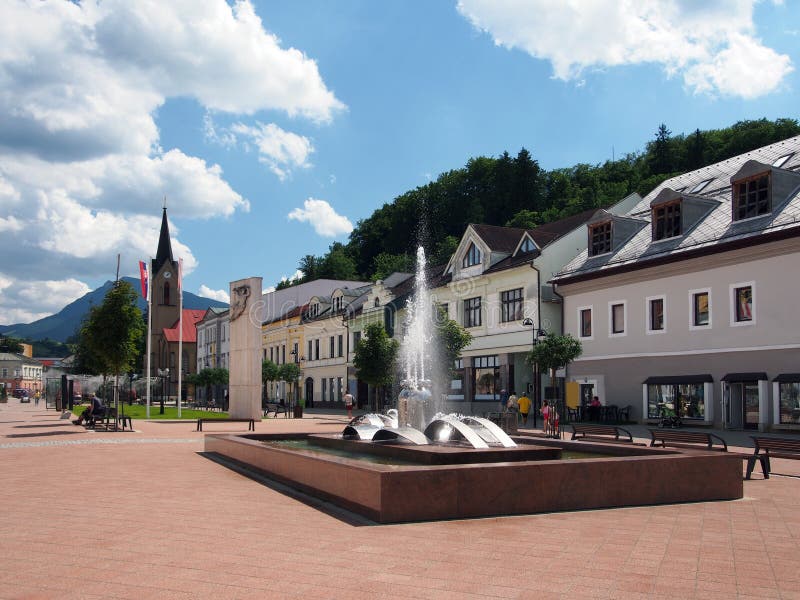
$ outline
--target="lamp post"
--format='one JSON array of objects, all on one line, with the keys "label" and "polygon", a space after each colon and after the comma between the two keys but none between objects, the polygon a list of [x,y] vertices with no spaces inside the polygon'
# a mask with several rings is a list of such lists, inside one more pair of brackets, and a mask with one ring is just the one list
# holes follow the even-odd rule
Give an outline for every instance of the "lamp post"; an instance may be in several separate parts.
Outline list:
[{"label": "lamp post", "polygon": [[164,414],[164,398],[166,394],[169,390],[169,368],[166,368],[157,372],[163,377],[162,384],[161,396],[160,401],[160,409],[159,414]]},{"label": "lamp post", "polygon": [[[534,361],[533,364],[534,389],[533,410],[533,426],[536,427],[537,412],[541,403],[540,392],[540,376],[538,362]],[[537,345],[540,337],[547,337],[547,332],[537,327],[532,318],[526,318],[522,321],[522,325],[528,327],[532,327],[532,350]]]}]

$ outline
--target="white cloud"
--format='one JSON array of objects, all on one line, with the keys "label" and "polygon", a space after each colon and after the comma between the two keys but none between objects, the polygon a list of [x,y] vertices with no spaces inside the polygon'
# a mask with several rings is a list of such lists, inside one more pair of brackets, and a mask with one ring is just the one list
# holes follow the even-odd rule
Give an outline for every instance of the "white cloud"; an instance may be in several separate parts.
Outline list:
[{"label": "white cloud", "polygon": [[266,125],[259,122],[254,126],[248,126],[239,122],[232,126],[230,132],[238,135],[253,143],[257,149],[259,156],[259,161],[267,165],[271,171],[283,181],[294,168],[309,168],[308,156],[314,151],[310,139],[284,130],[272,123]]},{"label": "white cloud", "polygon": [[215,290],[210,288],[204,284],[201,284],[198,291],[199,296],[216,300],[227,303],[230,303],[229,293],[225,289]]},{"label": "white cloud", "polygon": [[0,314],[3,320],[3,324],[28,323],[57,312],[65,305],[81,297],[90,291],[90,287],[83,282],[73,278],[62,280],[42,280],[16,281],[11,277],[0,273]]},{"label": "white cloud", "polygon": [[[551,2],[547,0],[459,0],[457,8],[475,27],[490,34],[497,45],[520,49],[535,57],[551,61],[556,79],[581,81],[581,74],[588,68],[647,63],[661,64],[669,76],[681,75],[687,87],[695,93],[719,94],[752,98],[772,92],[793,69],[790,58],[765,46],[754,36],[753,11],[754,0],[688,3],[677,0],[611,0]],[[755,73],[755,81],[743,81],[743,74]]]},{"label": "white cloud", "polygon": [[310,198],[305,200],[303,208],[296,208],[288,214],[288,219],[310,223],[318,235],[329,237],[334,237],[338,235],[350,233],[353,229],[352,223],[345,217],[336,213],[332,206],[324,200]]},{"label": "white cloud", "polygon": [[[279,39],[267,31],[248,0],[174,0],[166,3],[155,0],[86,0],[80,3],[46,0],[39,2],[0,2],[0,187],[1,228],[4,244],[4,267],[16,290],[54,279],[53,272],[88,280],[106,277],[113,269],[115,255],[121,252],[125,274],[136,274],[136,261],[152,254],[158,241],[160,199],[167,195],[170,217],[184,219],[226,217],[249,208],[249,203],[226,182],[220,167],[176,148],[161,150],[156,113],[169,98],[194,98],[208,113],[227,113],[244,125],[241,116],[272,110],[322,123],[346,108],[324,84],[315,61],[296,49],[283,47]],[[260,153],[280,175],[308,165],[307,157],[313,150],[307,138],[259,124],[251,128]],[[190,249],[175,237],[179,231],[171,224],[174,254],[183,257],[187,274],[198,265]],[[204,122],[206,138],[224,144],[236,142],[232,133],[216,132],[209,115]],[[5,313],[31,316],[41,311],[5,303]]]}]

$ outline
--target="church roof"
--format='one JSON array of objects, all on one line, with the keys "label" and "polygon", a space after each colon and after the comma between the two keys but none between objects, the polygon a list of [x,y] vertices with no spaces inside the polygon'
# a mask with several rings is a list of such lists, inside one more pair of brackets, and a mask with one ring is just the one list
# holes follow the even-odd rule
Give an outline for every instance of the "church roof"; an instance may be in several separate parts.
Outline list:
[{"label": "church roof", "polygon": [[[197,336],[196,333],[196,324],[203,319],[207,310],[202,310],[184,309],[182,322],[183,334],[183,343],[196,343]],[[180,336],[178,327],[179,321],[176,321],[171,328],[164,328],[163,332],[165,339],[169,342],[178,342]]]},{"label": "church roof", "polygon": [[166,207],[163,207],[162,220],[156,257],[153,261],[153,275],[157,274],[165,262],[169,261],[170,264],[174,262],[169,231]]}]

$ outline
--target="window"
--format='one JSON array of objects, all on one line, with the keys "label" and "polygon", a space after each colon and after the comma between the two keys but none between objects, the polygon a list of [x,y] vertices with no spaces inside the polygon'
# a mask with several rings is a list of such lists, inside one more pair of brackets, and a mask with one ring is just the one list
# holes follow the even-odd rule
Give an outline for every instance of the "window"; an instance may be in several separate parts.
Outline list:
[{"label": "window", "polygon": [[2,371],[2,376],[3,378],[7,378],[8,376],[8,370],[7,368],[3,368]]},{"label": "window", "polygon": [[626,328],[625,302],[614,302],[609,304],[609,319],[610,329],[609,331],[610,335],[624,335]]},{"label": "window", "polygon": [[334,382],[334,378],[330,377],[332,378],[329,378],[329,384],[330,402],[334,402],[335,400]]},{"label": "window", "polygon": [[531,252],[535,250],[535,245],[532,240],[527,236],[522,243],[518,252],[523,253]]},{"label": "window", "polygon": [[456,359],[454,362],[454,368],[452,372],[449,391],[447,396],[449,400],[464,400],[464,378],[465,376],[464,363],[463,359]]},{"label": "window", "polygon": [[670,202],[652,208],[652,219],[653,227],[652,232],[653,240],[660,240],[674,237],[682,234],[681,216],[681,200]]},{"label": "window", "polygon": [[711,326],[710,297],[710,292],[707,290],[690,291],[692,316],[691,328],[705,328]]},{"label": "window", "polygon": [[378,297],[377,296],[374,300],[374,308],[376,308],[380,307],[380,298]]},{"label": "window", "polygon": [[323,403],[326,402],[327,390],[327,379],[323,377],[321,381],[322,385],[321,392],[321,400]]},{"label": "window", "polygon": [[338,347],[337,356],[342,358],[343,354],[343,335],[339,334],[338,337]]},{"label": "window", "polygon": [[611,233],[612,225],[611,221],[589,226],[589,252],[590,256],[595,256],[610,252],[612,248],[611,241]]},{"label": "window", "polygon": [[647,333],[660,333],[665,331],[665,323],[664,306],[665,298],[663,296],[657,297],[647,298]]},{"label": "window", "polygon": [[522,320],[523,302],[523,288],[501,292],[501,322],[507,322]]},{"label": "window", "polygon": [[329,358],[333,358],[335,355],[335,340],[334,336],[330,336],[329,341]]},{"label": "window", "polygon": [[340,296],[338,297],[333,298],[333,309],[334,313],[339,313],[342,309],[342,297]]},{"label": "window", "polygon": [[592,338],[592,310],[590,306],[585,308],[579,308],[578,310],[580,333],[581,338]]},{"label": "window", "polygon": [[315,360],[319,360],[320,358],[320,339],[316,339],[315,342]]},{"label": "window", "polygon": [[449,303],[441,303],[436,305],[435,315],[434,315],[438,323],[442,323],[446,322],[449,318]]},{"label": "window", "polygon": [[479,264],[481,260],[481,254],[479,250],[474,243],[470,243],[466,253],[462,261],[462,267],[465,268],[475,265]]},{"label": "window", "polygon": [[297,363],[299,362],[299,351],[298,344],[296,341],[293,345],[293,349],[292,353],[294,357],[294,362]]},{"label": "window", "polygon": [[361,340],[362,335],[362,331],[355,331],[353,334],[353,342],[354,348],[356,347]]},{"label": "window", "polygon": [[772,164],[772,166],[780,168],[794,155],[794,153],[791,153],[784,155],[775,160]]},{"label": "window", "polygon": [[286,358],[285,356],[286,352],[286,348],[285,344],[281,346],[281,363],[284,364],[286,363]]},{"label": "window", "polygon": [[272,347],[270,347],[270,360],[271,362],[275,362],[274,359],[274,348]]},{"label": "window", "polygon": [[170,287],[169,282],[165,282],[163,286],[163,304],[165,305],[169,305],[170,303]]},{"label": "window", "polygon": [[338,377],[337,380],[337,400],[338,402],[342,402],[343,398],[342,399],[343,393],[342,377]]},{"label": "window", "polygon": [[778,385],[779,393],[779,422],[782,424],[800,424],[800,380],[795,381],[780,381]]},{"label": "window", "polygon": [[467,328],[476,327],[481,325],[481,297],[469,298],[471,299],[464,300],[464,327]]},{"label": "window", "polygon": [[765,173],[746,180],[734,183],[734,195],[733,220],[738,220],[750,218],[770,213],[770,178],[769,173]]},{"label": "window", "polygon": [[647,384],[648,418],[653,419],[661,418],[663,412],[667,414],[673,412],[683,420],[705,420],[705,412],[704,383],[690,383],[682,384]]},{"label": "window", "polygon": [[731,313],[734,320],[733,324],[751,324],[754,320],[754,312],[753,289],[752,284],[739,284],[732,287],[732,299],[733,305]]},{"label": "window", "polygon": [[312,349],[312,341],[308,339],[307,346],[307,354],[308,360],[312,360],[313,356]]},{"label": "window", "polygon": [[496,400],[499,394],[500,388],[500,383],[499,368],[497,362],[497,356],[473,357],[474,387],[474,400],[479,401]]},{"label": "window", "polygon": [[709,183],[713,181],[713,178],[709,179],[707,179],[703,181],[702,181],[693,187],[689,192],[690,194],[698,193],[704,189]]}]

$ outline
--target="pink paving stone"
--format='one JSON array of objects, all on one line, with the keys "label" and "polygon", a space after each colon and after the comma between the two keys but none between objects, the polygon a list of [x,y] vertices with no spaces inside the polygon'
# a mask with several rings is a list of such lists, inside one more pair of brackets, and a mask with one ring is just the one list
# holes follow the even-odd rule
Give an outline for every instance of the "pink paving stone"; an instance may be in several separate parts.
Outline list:
[{"label": "pink paving stone", "polygon": [[[559,513],[516,517],[376,526],[341,519],[230,470],[202,456],[202,435],[194,431],[194,423],[135,422],[136,433],[91,432],[60,422],[53,412],[12,404],[0,406],[0,557],[0,599],[39,598],[454,598],[537,598],[729,598],[733,597],[800,598],[800,515],[796,514],[800,480],[784,476],[745,482],[745,497],[742,501]],[[340,431],[346,418],[325,418],[277,419],[257,423],[257,432]],[[777,471],[800,474],[797,461],[775,461]],[[88,563],[108,572],[108,577],[79,576]]]}]

